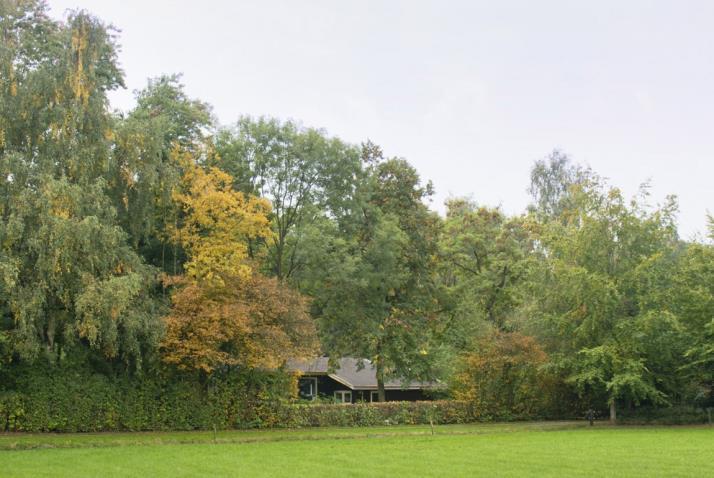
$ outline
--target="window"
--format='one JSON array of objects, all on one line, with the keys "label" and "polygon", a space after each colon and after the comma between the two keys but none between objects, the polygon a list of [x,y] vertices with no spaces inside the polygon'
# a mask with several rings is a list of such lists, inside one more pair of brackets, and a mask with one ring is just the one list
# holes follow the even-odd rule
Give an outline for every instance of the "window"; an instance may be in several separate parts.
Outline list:
[{"label": "window", "polygon": [[352,401],[352,392],[350,391],[334,391],[334,396],[337,402],[342,403],[351,403]]},{"label": "window", "polygon": [[379,396],[378,391],[371,391],[370,394],[370,402],[379,402]]},{"label": "window", "polygon": [[299,379],[298,383],[298,387],[300,399],[301,398],[313,400],[317,395],[317,377],[304,377]]}]

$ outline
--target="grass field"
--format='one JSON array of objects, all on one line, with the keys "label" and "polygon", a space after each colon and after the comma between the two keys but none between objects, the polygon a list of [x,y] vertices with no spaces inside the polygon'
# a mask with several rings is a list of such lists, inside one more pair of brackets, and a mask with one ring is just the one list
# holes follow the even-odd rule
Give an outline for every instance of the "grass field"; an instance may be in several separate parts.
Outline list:
[{"label": "grass field", "polygon": [[0,476],[17,477],[150,476],[154,477],[223,476],[257,477],[332,476],[427,476],[625,476],[629,477],[676,476],[714,476],[714,427],[587,427],[580,424],[554,422],[542,423],[441,426],[432,431],[428,426],[408,427],[221,432],[217,434],[202,432],[169,433],[45,435],[0,435]]}]

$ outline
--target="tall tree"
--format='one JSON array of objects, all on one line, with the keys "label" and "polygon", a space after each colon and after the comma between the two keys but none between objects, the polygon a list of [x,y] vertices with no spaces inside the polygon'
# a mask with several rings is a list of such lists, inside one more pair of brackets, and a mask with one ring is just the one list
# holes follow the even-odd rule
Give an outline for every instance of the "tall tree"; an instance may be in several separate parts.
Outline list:
[{"label": "tall tree", "polygon": [[184,171],[181,187],[173,192],[173,197],[183,214],[177,226],[169,225],[169,235],[186,250],[189,259],[184,265],[187,275],[192,279],[216,283],[221,287],[225,277],[248,277],[252,271],[247,262],[248,252],[247,243],[252,240],[269,238],[271,234],[268,218],[271,206],[267,200],[250,195],[246,195],[232,188],[233,177],[214,167],[206,171],[200,166],[194,163],[191,153],[181,151],[177,147],[174,151],[175,161],[182,164]]},{"label": "tall tree", "polygon": [[525,277],[531,260],[532,239],[526,218],[508,218],[498,209],[479,207],[467,200],[456,199],[447,202],[447,214],[441,241],[441,275],[448,287],[453,304],[454,330],[459,336],[454,339],[467,340],[475,336],[467,330],[477,330],[487,324],[501,331],[513,326],[507,322],[517,310],[521,302],[519,286]]},{"label": "tall tree", "polygon": [[53,360],[63,358],[69,348],[83,343],[110,359],[120,357],[127,363],[141,364],[142,344],[156,344],[162,328],[152,311],[156,304],[151,296],[154,274],[129,246],[124,231],[117,225],[116,212],[107,194],[106,178],[110,165],[113,120],[107,112],[106,92],[124,84],[117,62],[113,33],[98,20],[84,13],[71,14],[65,24],[49,20],[44,2],[10,2],[1,3],[0,34],[3,39],[0,56],[1,84],[0,99],[0,311],[13,322],[7,335],[15,352],[28,359],[43,351]]},{"label": "tall tree", "polygon": [[531,195],[534,202],[529,206],[529,210],[542,219],[550,219],[561,216],[565,210],[573,206],[572,202],[574,190],[579,185],[596,178],[590,169],[572,163],[570,157],[558,150],[554,150],[544,159],[536,161],[531,171],[531,183],[528,191]]},{"label": "tall tree", "polygon": [[367,163],[367,178],[360,188],[361,207],[350,216],[351,225],[345,228],[350,234],[336,234],[325,243],[319,267],[312,268],[316,277],[308,291],[315,297],[314,310],[320,321],[321,337],[325,348],[333,357],[350,355],[370,359],[377,376],[379,400],[385,400],[384,381],[392,376],[404,379],[433,378],[440,345],[433,340],[439,324],[437,285],[434,274],[439,226],[439,218],[429,211],[423,202],[431,193],[430,185],[422,186],[414,168],[401,159],[377,160]]},{"label": "tall tree", "polygon": [[166,273],[179,274],[184,257],[181,248],[163,233],[179,219],[179,213],[172,199],[172,193],[179,185],[183,172],[181,163],[174,160],[172,153],[175,148],[190,152],[195,156],[206,153],[210,144],[207,134],[214,128],[209,106],[186,96],[178,74],[149,80],[148,86],[137,93],[137,106],[125,116],[117,118],[111,169],[109,177],[110,193],[117,209],[119,222],[128,234],[133,247],[139,251],[147,262],[160,268]]},{"label": "tall tree", "polygon": [[[683,339],[679,352],[673,361],[676,365],[679,379],[673,386],[679,393],[683,403],[694,403],[704,406],[714,406],[714,247],[710,244],[690,243],[680,256],[674,273],[669,269],[665,278],[657,283],[652,284],[660,299],[659,304],[662,309],[670,311],[677,317]],[[660,358],[665,349],[658,347],[659,342],[654,342],[654,348],[660,349],[656,352]],[[664,380],[669,376],[661,370],[655,370]]]},{"label": "tall tree", "polygon": [[[522,413],[526,410],[542,410],[548,398],[542,374],[538,371],[546,356],[534,339],[519,332],[526,297],[524,284],[534,263],[530,219],[523,217],[508,218],[498,209],[479,207],[466,199],[455,199],[447,202],[447,214],[440,243],[439,273],[447,292],[445,315],[448,319],[442,339],[451,349],[449,360],[456,397],[471,399],[481,412],[491,416],[506,413]],[[536,399],[536,390],[541,396]]]},{"label": "tall tree", "polygon": [[571,205],[560,217],[545,224],[539,239],[544,266],[536,272],[532,282],[535,305],[531,312],[538,324],[539,333],[558,367],[565,372],[566,381],[593,400],[606,400],[610,407],[611,419],[615,419],[617,401],[663,403],[669,398],[653,372],[655,365],[647,343],[660,336],[659,345],[675,348],[679,342],[677,317],[648,305],[648,289],[640,286],[651,265],[670,257],[675,253],[678,242],[674,221],[676,202],[672,199],[658,209],[650,210],[639,201],[626,202],[619,191],[599,184],[589,184],[571,189]]},{"label": "tall tree", "polygon": [[248,254],[248,241],[271,236],[268,217],[270,207],[267,200],[244,194],[232,189],[233,178],[214,167],[207,170],[192,162],[191,154],[176,150],[185,171],[182,181],[182,188],[173,194],[183,213],[179,226],[171,231],[172,238],[183,246],[189,258],[184,265],[186,276],[173,277],[168,281],[179,288],[173,292],[171,313],[165,318],[167,332],[162,344],[163,360],[184,369],[211,372],[218,367],[239,365],[247,367],[265,366],[274,367],[282,365],[287,359],[311,354],[316,346],[314,323],[309,315],[305,298],[274,279],[268,279],[256,272]]},{"label": "tall tree", "polygon": [[351,212],[355,184],[360,173],[359,151],[337,139],[328,137],[320,130],[303,128],[293,122],[262,118],[256,120],[243,116],[233,128],[220,131],[216,138],[216,154],[213,158],[213,163],[233,176],[237,190],[256,195],[270,200],[272,205],[271,223],[275,234],[267,242],[269,272],[280,279],[290,279],[302,267],[301,250],[305,245],[305,231],[326,215],[339,218]]}]

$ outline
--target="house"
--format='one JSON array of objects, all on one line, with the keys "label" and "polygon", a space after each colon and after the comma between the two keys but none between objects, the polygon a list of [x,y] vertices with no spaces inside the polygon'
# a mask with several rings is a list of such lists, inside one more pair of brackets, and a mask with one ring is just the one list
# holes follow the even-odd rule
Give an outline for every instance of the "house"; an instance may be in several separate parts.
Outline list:
[{"label": "house", "polygon": [[[376,372],[374,367],[369,360],[364,359],[360,360],[355,358],[343,358],[339,360],[338,367],[334,369],[330,369],[327,356],[311,360],[289,363],[288,366],[291,370],[300,372],[298,384],[300,398],[313,399],[317,397],[332,398],[341,403],[370,402],[377,402],[378,398]],[[385,384],[385,391],[386,401],[406,401],[427,400],[431,399],[430,393],[444,389],[439,382],[426,382],[410,381],[404,383],[400,380],[387,380]]]}]

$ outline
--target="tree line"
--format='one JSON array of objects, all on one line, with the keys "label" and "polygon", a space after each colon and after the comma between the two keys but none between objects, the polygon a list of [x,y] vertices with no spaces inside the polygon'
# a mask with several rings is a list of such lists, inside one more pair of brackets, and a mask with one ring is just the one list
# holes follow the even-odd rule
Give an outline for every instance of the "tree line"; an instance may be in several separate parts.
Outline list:
[{"label": "tree line", "polygon": [[646,186],[631,200],[595,172],[556,150],[531,168],[531,205],[522,214],[510,215],[467,198],[449,199],[444,218],[427,207],[434,190],[405,158],[388,157],[370,140],[356,146],[290,120],[242,117],[231,126],[218,125],[209,105],[187,95],[178,75],[157,77],[136,94],[136,106],[129,112],[111,111],[106,93],[124,86],[115,31],[87,12],[74,12],[63,22],[50,19],[44,1],[1,0],[0,9],[0,375],[8,377],[27,366],[48,370],[88,363],[98,373],[132,376],[151,374],[206,383],[226,369],[281,370],[287,360],[317,355],[366,357],[375,365],[382,401],[386,378],[437,379],[447,382],[451,394],[497,416],[501,412],[570,414],[590,408],[609,410],[613,419],[619,408],[714,404],[714,246],[705,240],[683,241],[676,231],[677,198],[652,206]]}]

